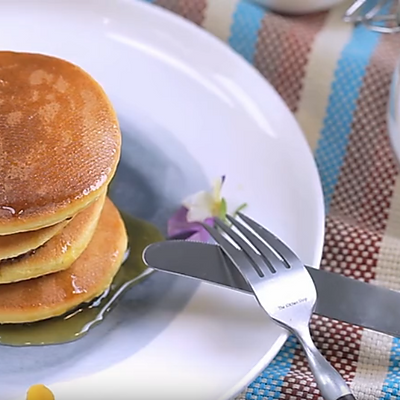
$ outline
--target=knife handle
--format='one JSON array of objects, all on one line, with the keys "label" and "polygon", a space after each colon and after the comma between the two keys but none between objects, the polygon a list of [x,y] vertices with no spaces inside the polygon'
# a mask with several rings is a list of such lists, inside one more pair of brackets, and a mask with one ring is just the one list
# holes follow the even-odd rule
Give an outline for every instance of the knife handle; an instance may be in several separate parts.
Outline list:
[{"label": "knife handle", "polygon": [[347,394],[343,396],[342,396],[336,400],[356,400],[356,398],[351,394]]}]

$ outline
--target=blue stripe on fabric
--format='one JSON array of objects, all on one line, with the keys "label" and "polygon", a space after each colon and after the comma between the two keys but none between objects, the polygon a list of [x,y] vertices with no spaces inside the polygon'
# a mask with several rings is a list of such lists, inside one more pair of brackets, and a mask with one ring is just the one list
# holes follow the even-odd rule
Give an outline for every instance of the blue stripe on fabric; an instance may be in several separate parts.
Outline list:
[{"label": "blue stripe on fabric", "polygon": [[329,99],[326,116],[318,145],[315,153],[315,157],[321,178],[324,193],[326,212],[328,212],[330,204],[340,173],[347,147],[349,136],[352,128],[353,116],[357,106],[357,101],[369,61],[379,41],[379,34],[359,25],[354,30],[350,40],[343,50],[337,65]]},{"label": "blue stripe on fabric", "polygon": [[400,374],[400,338],[394,338],[389,362],[389,371],[383,384],[382,389],[383,394],[380,399],[383,400],[391,400],[400,398],[400,382],[399,378]]},{"label": "blue stripe on fabric", "polygon": [[230,35],[228,42],[231,47],[245,58],[248,62],[253,63],[256,50],[256,46],[258,38],[258,33],[261,26],[262,20],[266,12],[262,7],[242,0],[242,1],[238,3],[236,10],[233,16],[233,20]]},{"label": "blue stripe on fabric", "polygon": [[249,386],[246,393],[246,400],[269,399],[267,400],[279,399],[285,376],[289,373],[293,360],[297,343],[298,343],[294,336],[288,337],[288,339],[282,349],[265,370]]}]

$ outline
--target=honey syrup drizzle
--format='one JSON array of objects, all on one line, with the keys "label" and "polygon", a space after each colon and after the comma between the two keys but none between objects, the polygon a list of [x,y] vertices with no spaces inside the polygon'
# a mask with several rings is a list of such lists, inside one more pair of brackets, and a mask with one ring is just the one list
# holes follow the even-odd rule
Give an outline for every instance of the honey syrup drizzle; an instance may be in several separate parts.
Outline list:
[{"label": "honey syrup drizzle", "polygon": [[121,212],[124,220],[129,242],[129,247],[122,265],[109,288],[101,295],[88,304],[84,304],[62,316],[29,324],[6,324],[0,325],[0,344],[14,346],[25,346],[59,344],[70,342],[79,339],[95,326],[102,322],[109,312],[128,289],[149,275],[142,259],[142,252],[147,245],[164,239],[159,230],[153,225],[145,221],[131,217]]}]

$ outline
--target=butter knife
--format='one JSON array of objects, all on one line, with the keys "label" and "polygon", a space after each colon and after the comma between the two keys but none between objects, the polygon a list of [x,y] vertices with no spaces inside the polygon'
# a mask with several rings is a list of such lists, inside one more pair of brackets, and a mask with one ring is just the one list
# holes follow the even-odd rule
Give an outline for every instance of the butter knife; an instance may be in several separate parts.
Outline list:
[{"label": "butter knife", "polygon": [[[314,313],[351,324],[394,336],[400,337],[400,293],[371,284],[363,282],[334,273],[320,270],[306,266],[317,288],[317,303]],[[250,293],[250,289],[241,275],[217,245],[188,241],[173,240],[151,244],[143,251],[143,259],[146,265],[152,269],[197,279],[210,283],[215,284]]]}]

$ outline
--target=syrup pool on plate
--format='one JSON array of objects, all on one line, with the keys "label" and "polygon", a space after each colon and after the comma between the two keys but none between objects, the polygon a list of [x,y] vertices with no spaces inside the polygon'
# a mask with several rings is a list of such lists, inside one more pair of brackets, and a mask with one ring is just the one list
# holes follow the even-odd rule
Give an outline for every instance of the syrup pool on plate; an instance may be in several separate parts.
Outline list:
[{"label": "syrup pool on plate", "polygon": [[83,336],[93,327],[101,322],[121,297],[129,288],[149,275],[142,259],[142,253],[147,245],[164,239],[160,231],[153,225],[147,222],[130,216],[121,212],[128,235],[128,248],[125,260],[108,290],[88,304],[82,304],[79,308],[72,310],[64,315],[46,320],[28,324],[8,324],[0,325],[0,344],[15,346],[43,345],[58,344],[73,341]]}]

